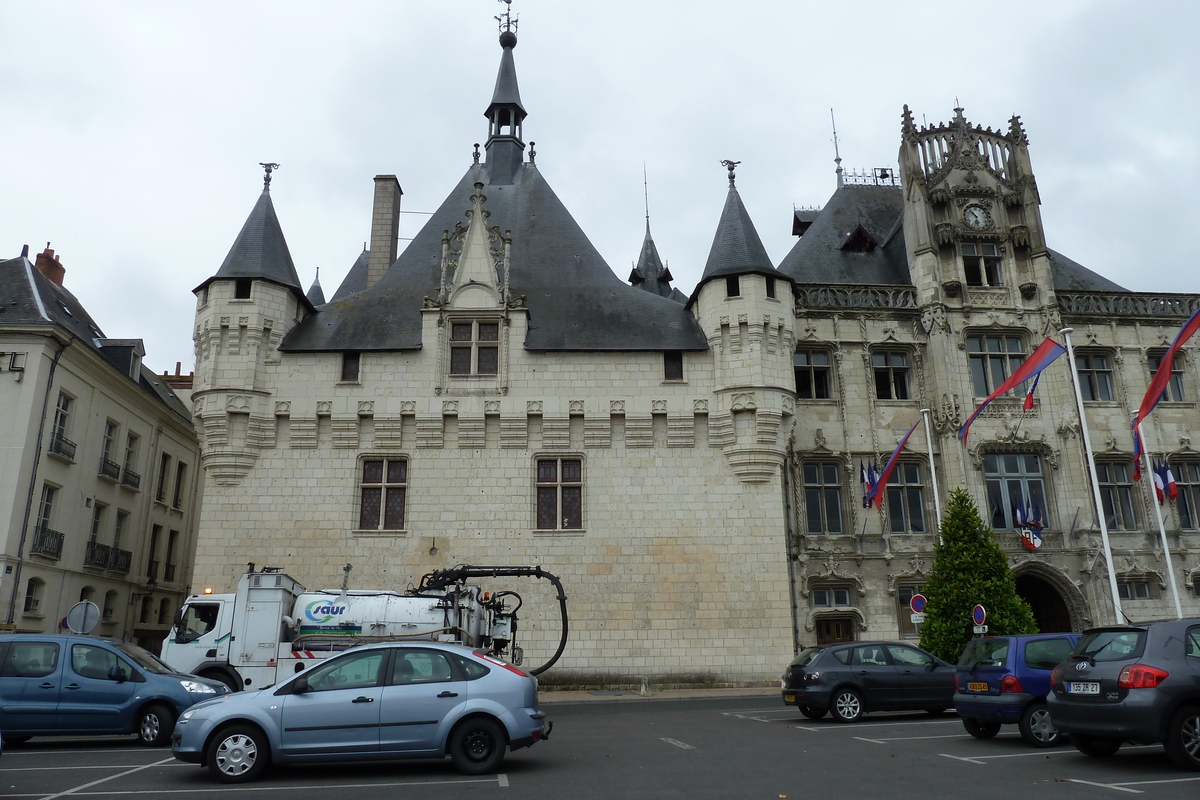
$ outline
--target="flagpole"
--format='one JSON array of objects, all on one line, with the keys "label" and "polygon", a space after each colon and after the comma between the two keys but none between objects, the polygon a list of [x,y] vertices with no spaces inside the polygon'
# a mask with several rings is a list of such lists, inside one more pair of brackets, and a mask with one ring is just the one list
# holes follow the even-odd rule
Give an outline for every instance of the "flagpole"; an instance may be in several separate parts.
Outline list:
[{"label": "flagpole", "polygon": [[935,512],[936,516],[935,523],[939,538],[939,545],[941,541],[940,523],[942,518],[942,509],[940,501],[940,495],[934,460],[934,445],[931,435],[931,430],[929,418],[931,412],[929,408],[921,409],[927,441],[929,467],[935,504]]},{"label": "flagpole", "polygon": [[[1161,509],[1156,497],[1153,496],[1154,491],[1151,487],[1151,503],[1155,509],[1160,537],[1168,570],[1168,576],[1171,587],[1177,619],[1183,619],[1178,589],[1172,564]],[[1136,427],[1143,444],[1143,460],[1149,481],[1153,485],[1153,473],[1149,458],[1149,447],[1146,442],[1141,423]],[[1169,488],[1164,482],[1164,498]]]},{"label": "flagpole", "polygon": [[1073,386],[1087,462],[1095,509],[1100,531],[1114,609],[1115,620],[1118,624],[1122,622],[1123,612],[1121,606],[1116,576],[1094,458],[1083,403],[1077,367],[1070,335],[1074,328],[1067,327],[1058,331],[1064,338],[1070,364]]}]

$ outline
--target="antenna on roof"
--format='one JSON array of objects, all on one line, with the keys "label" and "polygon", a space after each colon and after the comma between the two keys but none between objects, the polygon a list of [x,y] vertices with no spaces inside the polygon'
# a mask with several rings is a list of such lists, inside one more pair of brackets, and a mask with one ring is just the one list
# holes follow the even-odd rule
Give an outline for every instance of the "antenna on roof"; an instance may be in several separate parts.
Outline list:
[{"label": "antenna on roof", "polygon": [[835,159],[837,179],[837,187],[841,189],[844,185],[843,172],[838,144],[838,139],[836,129],[836,122],[834,116],[834,111],[831,107],[831,120],[833,131],[833,141],[835,148]]},{"label": "antenna on roof", "polygon": [[649,230],[649,220],[648,197],[648,181],[646,165],[644,161],[643,166],[644,188],[644,193],[645,215],[647,231]]}]

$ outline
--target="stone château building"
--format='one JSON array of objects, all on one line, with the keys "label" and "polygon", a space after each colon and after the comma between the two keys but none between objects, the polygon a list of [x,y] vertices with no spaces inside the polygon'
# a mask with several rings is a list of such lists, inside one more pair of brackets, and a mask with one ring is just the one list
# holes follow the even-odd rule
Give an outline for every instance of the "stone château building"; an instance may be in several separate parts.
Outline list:
[{"label": "stone ch\u00e2teau building", "polygon": [[[845,177],[822,210],[795,214],[796,245],[776,268],[740,200],[731,161],[728,193],[701,281],[687,297],[673,287],[648,231],[629,284],[616,276],[542,177],[527,142],[513,56],[517,36],[505,29],[486,145],[410,244],[396,251],[401,188],[395,175],[376,176],[371,242],[327,303],[319,286],[303,291],[266,184],[223,265],[196,289],[194,419],[202,444],[205,487],[196,564],[196,585],[228,590],[248,562],[281,566],[310,587],[337,584],[351,562],[354,587],[402,588],[432,569],[455,564],[539,564],[562,577],[569,596],[571,635],[563,660],[542,679],[560,683],[743,683],[774,679],[797,647],[832,639],[912,636],[907,600],[928,575],[937,538],[929,447],[943,494],[960,485],[971,492],[1011,557],[1020,587],[1045,629],[1079,628],[1113,618],[1067,360],[1044,372],[1033,412],[1021,413],[1021,397],[1001,397],[975,424],[966,448],[955,436],[966,415],[1046,336],[1072,325],[1119,577],[1131,617],[1163,616],[1170,607],[1166,564],[1143,486],[1132,484],[1130,420],[1155,363],[1198,298],[1132,293],[1048,248],[1025,133],[1016,117],[998,132],[970,125],[959,108],[950,124],[919,128],[904,110],[899,171]],[[1194,362],[1185,357],[1146,433],[1153,449],[1170,455],[1183,497],[1165,512],[1177,581],[1190,588],[1200,547],[1200,455],[1189,446],[1200,386]],[[889,487],[883,514],[862,509],[857,464],[886,458],[925,407],[932,410],[933,442],[914,434]],[[521,638],[531,664],[557,645],[556,607],[547,588],[497,583],[525,594]],[[1026,551],[1015,532],[1015,507],[1035,500],[1047,524],[1042,548]]]}]

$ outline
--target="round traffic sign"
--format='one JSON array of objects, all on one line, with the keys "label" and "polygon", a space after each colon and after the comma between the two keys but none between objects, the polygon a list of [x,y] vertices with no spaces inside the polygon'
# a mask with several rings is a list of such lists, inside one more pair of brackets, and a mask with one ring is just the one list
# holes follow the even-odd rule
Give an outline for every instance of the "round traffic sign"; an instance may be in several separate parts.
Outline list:
[{"label": "round traffic sign", "polygon": [[976,604],[972,611],[972,619],[975,625],[984,625],[987,616],[985,608],[982,605]]},{"label": "round traffic sign", "polygon": [[927,602],[926,598],[921,594],[914,594],[910,601],[910,607],[913,613],[923,613]]}]

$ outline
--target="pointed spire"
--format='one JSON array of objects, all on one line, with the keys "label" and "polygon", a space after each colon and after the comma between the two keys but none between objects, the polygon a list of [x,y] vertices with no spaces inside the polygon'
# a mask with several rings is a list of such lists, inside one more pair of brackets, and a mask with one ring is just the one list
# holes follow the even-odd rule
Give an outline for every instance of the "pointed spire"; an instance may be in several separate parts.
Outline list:
[{"label": "pointed spire", "polygon": [[668,269],[660,257],[650,231],[649,224],[647,220],[645,236],[637,264],[632,271],[628,279],[631,284],[637,288],[665,297],[671,297],[675,291],[670,284],[672,277]]},{"label": "pointed spire", "polygon": [[499,40],[502,49],[502,55],[492,100],[484,114],[489,120],[489,137],[485,146],[491,184],[510,184],[522,163],[525,146],[522,137],[522,123],[527,114],[521,102],[513,54],[513,50],[517,44],[516,23],[511,17],[511,11],[496,19],[500,20],[501,32]]},{"label": "pointed spire", "polygon": [[319,266],[313,283],[307,292],[306,297],[313,306],[323,305],[326,301],[319,280]]},{"label": "pointed spire", "polygon": [[741,162],[723,161],[729,172],[730,187],[701,281],[720,276],[755,272],[776,274],[775,270],[734,184],[734,168]]},{"label": "pointed spire", "polygon": [[300,291],[301,286],[268,189],[264,189],[243,226],[225,259],[214,277],[218,279],[243,278],[255,278],[270,281]]}]

